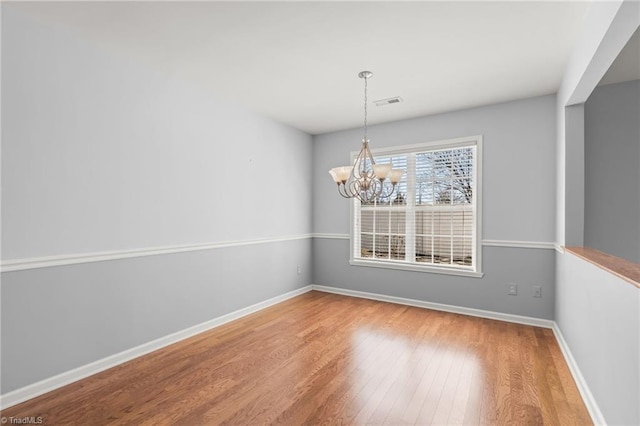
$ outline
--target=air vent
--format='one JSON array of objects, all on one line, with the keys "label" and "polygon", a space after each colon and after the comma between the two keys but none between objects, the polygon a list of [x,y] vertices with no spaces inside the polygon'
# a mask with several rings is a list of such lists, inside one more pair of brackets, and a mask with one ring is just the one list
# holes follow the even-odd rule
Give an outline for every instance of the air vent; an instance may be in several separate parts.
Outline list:
[{"label": "air vent", "polygon": [[375,101],[373,102],[377,106],[384,106],[392,104],[394,104],[402,102],[402,99],[398,96],[390,98],[388,98]]}]

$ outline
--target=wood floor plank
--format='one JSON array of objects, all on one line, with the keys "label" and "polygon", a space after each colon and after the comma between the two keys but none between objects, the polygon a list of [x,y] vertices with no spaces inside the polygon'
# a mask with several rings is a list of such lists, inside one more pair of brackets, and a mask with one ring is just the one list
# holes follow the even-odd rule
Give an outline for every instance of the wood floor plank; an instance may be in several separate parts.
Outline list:
[{"label": "wood floor plank", "polygon": [[[288,424],[314,424],[326,421],[331,422],[332,418],[342,415],[341,410],[346,402],[357,393],[349,393],[352,384],[363,382],[358,380],[362,375],[362,371],[366,371],[377,362],[376,360],[381,351],[375,350],[384,342],[384,338],[375,332],[354,333],[354,339],[349,352],[348,365],[342,370],[343,374],[333,376],[327,384],[319,389],[315,386],[309,387],[303,399],[299,399],[296,406],[290,408],[289,412],[283,413],[291,422]],[[386,304],[381,303],[373,305],[377,311],[390,308]],[[368,318],[374,312],[363,311],[364,317]],[[362,327],[362,317],[356,327]],[[356,330],[343,330],[351,333]],[[332,408],[328,413],[325,408]],[[357,390],[361,389],[361,385]]]},{"label": "wood floor plank", "polygon": [[377,406],[376,392],[378,388],[385,385],[385,374],[395,372],[402,354],[398,352],[398,346],[402,344],[403,340],[400,334],[396,334],[390,333],[390,324],[396,322],[399,316],[407,311],[406,306],[404,309],[394,312],[392,318],[379,329],[375,331],[384,338],[378,347],[382,356],[374,358],[374,362],[365,369],[360,370],[361,373],[354,383],[354,389],[350,394],[350,398],[344,408],[340,421],[349,424],[354,424],[357,417],[363,418],[370,414]]},{"label": "wood floor plank", "polygon": [[418,390],[420,384],[429,365],[435,354],[439,341],[436,336],[442,323],[441,319],[444,314],[440,312],[434,311],[431,316],[422,321],[429,326],[427,332],[423,335],[419,350],[416,354],[417,361],[415,366],[403,387],[402,391],[398,392],[398,396],[384,422],[385,425],[394,425],[406,423],[405,415],[411,412],[410,407]]},{"label": "wood floor plank", "polygon": [[563,356],[559,346],[556,344],[555,337],[552,332],[546,333],[548,341],[548,347],[554,363],[555,370],[558,375],[566,400],[569,405],[566,409],[566,413],[571,419],[571,423],[576,425],[587,424],[591,421],[587,411],[579,409],[583,403],[578,389],[572,377],[566,361]]},{"label": "wood floor plank", "polygon": [[[274,375],[269,384],[278,389],[278,393],[273,393],[270,388],[256,387],[247,394],[247,402],[242,404],[245,408],[236,411],[231,415],[223,420],[231,424],[253,424],[256,418],[262,420],[266,417],[265,407],[275,408],[279,411],[286,407],[291,399],[288,395],[303,395],[311,389],[317,388],[321,390],[337,370],[343,371],[348,354],[348,350],[342,345],[337,344],[341,337],[339,333],[333,333],[330,338],[322,342],[316,339],[307,341],[301,354],[303,359],[309,358],[309,362],[302,373],[297,371],[300,367],[297,357],[274,368]],[[342,314],[342,327],[352,328],[354,323],[358,318],[358,311],[352,309]],[[296,377],[302,374],[307,379],[298,381],[290,380],[290,376]],[[327,318],[327,322],[333,322],[332,318]],[[281,395],[285,396],[283,400],[278,400]],[[326,322],[323,326],[329,326]],[[223,416],[217,416],[218,420]]]},{"label": "wood floor plank", "polygon": [[[352,423],[359,424],[382,424],[388,415],[391,406],[385,403],[385,397],[392,401],[400,390],[397,388],[393,390],[393,384],[397,382],[400,386],[404,384],[403,379],[400,377],[409,364],[409,361],[415,352],[419,341],[417,339],[413,339],[408,342],[402,340],[398,341],[393,354],[395,359],[392,366],[381,371],[385,373],[379,375],[381,379],[375,386],[375,390],[367,402],[367,404],[358,414]],[[416,321],[411,314],[415,312],[417,308],[408,308],[406,312],[406,319],[411,322]]]},{"label": "wood floor plank", "polygon": [[501,406],[499,405],[498,390],[500,381],[498,368],[499,346],[499,341],[505,337],[501,333],[499,321],[485,321],[485,326],[487,330],[485,342],[482,349],[479,354],[483,367],[482,382],[483,386],[481,408],[479,424],[497,424]]},{"label": "wood floor plank", "polygon": [[477,332],[477,322],[469,318],[465,329],[464,341],[466,342],[463,355],[462,367],[456,388],[452,397],[450,398],[451,402],[448,418],[442,420],[442,424],[455,425],[462,425],[464,422],[465,411],[467,408],[467,403],[472,392],[475,375],[476,363],[474,353],[477,348],[475,343],[472,339]]},{"label": "wood floor plank", "polygon": [[[449,413],[446,406],[448,403],[447,399],[451,396],[457,385],[457,379],[461,367],[459,363],[460,357],[461,346],[454,343],[459,337],[457,332],[456,334],[449,336],[449,344],[441,348],[443,355],[443,359],[437,370],[427,393],[421,409],[416,420],[417,424],[442,424],[443,419],[435,419],[439,408],[441,413],[441,417],[447,418]],[[459,331],[464,320],[464,316],[455,316],[453,325]]]},{"label": "wood floor plank", "polygon": [[45,425],[164,425],[273,424],[296,425],[327,424],[463,424],[584,425],[592,423],[551,330],[326,293],[310,292],[188,339],[2,411],[4,417],[42,416]]},{"label": "wood floor plank", "polygon": [[437,374],[446,356],[448,340],[448,330],[452,327],[454,316],[445,313],[440,319],[437,333],[433,339],[433,345],[429,349],[429,362],[417,386],[416,390],[401,417],[402,422],[396,424],[415,424],[418,418],[430,391]]},{"label": "wood floor plank", "polygon": [[482,354],[484,353],[483,347],[487,345],[487,328],[485,320],[474,319],[474,332],[468,344],[470,353],[473,361],[473,370],[469,385],[469,393],[466,406],[463,410],[463,419],[462,424],[467,425],[476,425],[480,424],[480,417],[483,398],[484,376],[484,370]]},{"label": "wood floor plank", "polygon": [[398,371],[394,381],[382,398],[375,411],[367,422],[371,424],[383,424],[390,418],[402,413],[403,409],[403,404],[408,398],[417,383],[412,380],[417,371],[424,371],[421,362],[425,357],[426,346],[423,342],[427,339],[428,334],[434,330],[433,322],[427,321],[423,321],[423,312],[417,308],[412,308],[411,312],[413,316],[412,320],[421,324],[410,337],[413,343],[413,349],[407,360]]}]

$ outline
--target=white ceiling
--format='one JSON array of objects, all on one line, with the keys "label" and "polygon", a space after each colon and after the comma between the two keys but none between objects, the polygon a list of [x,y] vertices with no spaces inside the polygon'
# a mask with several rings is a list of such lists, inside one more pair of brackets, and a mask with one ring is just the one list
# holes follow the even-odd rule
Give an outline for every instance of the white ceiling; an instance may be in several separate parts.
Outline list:
[{"label": "white ceiling", "polygon": [[13,3],[9,6],[39,19],[73,32],[76,36],[197,84],[224,99],[236,102],[272,118],[312,134],[316,134],[361,126],[363,85],[356,73],[369,69],[375,74],[368,84],[370,101],[400,95],[403,103],[370,108],[369,123],[378,123],[556,92],[573,44],[579,33],[589,2],[449,2],[123,2]]}]

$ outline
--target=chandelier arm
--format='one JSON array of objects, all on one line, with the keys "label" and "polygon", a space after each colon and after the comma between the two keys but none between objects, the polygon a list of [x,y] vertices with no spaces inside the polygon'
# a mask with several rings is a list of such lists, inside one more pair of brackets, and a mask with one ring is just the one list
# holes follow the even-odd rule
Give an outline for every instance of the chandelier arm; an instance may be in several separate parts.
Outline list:
[{"label": "chandelier arm", "polygon": [[359,181],[355,180],[350,180],[345,186],[345,190],[347,194],[349,194],[352,199],[354,197],[359,198],[360,190],[360,186]]},{"label": "chandelier arm", "polygon": [[358,182],[354,180],[350,180],[346,186],[345,184],[345,191],[347,195],[348,193],[349,198],[355,198],[361,201],[362,203],[362,199],[360,195]]},{"label": "chandelier arm", "polygon": [[367,167],[366,163],[367,157],[367,150],[366,148],[367,144],[363,141],[363,146],[356,157],[352,171],[352,176],[356,179],[361,179],[369,177],[369,172],[367,172]]},{"label": "chandelier arm", "polygon": [[354,179],[361,179],[365,177],[362,173],[361,166],[361,164],[360,153],[354,162],[354,165],[351,174],[351,178]]},{"label": "chandelier arm", "polygon": [[348,198],[357,198],[361,200],[362,200],[361,195],[360,197],[361,189],[360,181],[356,180],[349,180],[345,185],[344,191],[348,196]]},{"label": "chandelier arm", "polygon": [[397,186],[398,185],[394,183],[390,183],[391,186],[387,185],[385,187],[388,191],[389,192],[382,191],[380,195],[379,194],[378,199],[386,200],[390,198],[391,196],[395,194]]},{"label": "chandelier arm", "polygon": [[367,140],[363,145],[364,145],[362,149],[364,150],[364,154],[365,158],[369,158],[371,162],[372,165],[376,165],[374,157],[369,147],[369,144]]},{"label": "chandelier arm", "polygon": [[379,200],[381,193],[382,195],[383,187],[383,182],[376,178],[373,183],[372,188],[372,198],[377,200],[378,198]]},{"label": "chandelier arm", "polygon": [[[364,141],[363,145],[354,162],[354,166],[352,170],[352,176],[358,180],[363,179],[367,180],[376,179],[373,170],[373,165],[376,165],[375,160],[368,146],[368,142]],[[369,163],[369,166],[366,164]]]},{"label": "chandelier arm", "polygon": [[357,198],[361,203],[366,204],[372,202],[371,191],[371,181],[372,180],[368,179],[363,187],[362,181],[352,181],[350,187],[350,191],[353,195],[353,198]]},{"label": "chandelier arm", "polygon": [[344,198],[352,198],[346,191],[346,185],[341,183],[341,184],[338,185],[338,191],[340,195]]},{"label": "chandelier arm", "polygon": [[358,185],[358,192],[359,196],[358,197],[363,203],[368,204],[375,201],[376,183],[375,181],[370,181],[364,186]]}]

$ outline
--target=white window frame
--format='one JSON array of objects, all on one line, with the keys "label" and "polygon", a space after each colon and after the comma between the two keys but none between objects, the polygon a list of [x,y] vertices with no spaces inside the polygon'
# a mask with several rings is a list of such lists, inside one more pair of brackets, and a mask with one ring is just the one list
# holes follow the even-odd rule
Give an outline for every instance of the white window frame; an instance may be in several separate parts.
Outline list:
[{"label": "white window frame", "polygon": [[[473,177],[475,185],[472,205],[474,213],[472,245],[473,255],[473,263],[472,267],[458,266],[439,266],[401,260],[386,260],[355,257],[356,249],[355,245],[360,239],[356,237],[356,215],[359,209],[358,200],[354,198],[351,204],[350,217],[350,265],[423,272],[481,278],[483,276],[482,267],[482,145],[483,139],[482,135],[465,137],[385,148],[372,149],[373,156],[390,156],[421,152],[427,150],[449,149],[475,146],[475,164]],[[351,155],[351,164],[358,152],[354,151]],[[416,235],[407,235],[407,241],[414,239]]]}]

